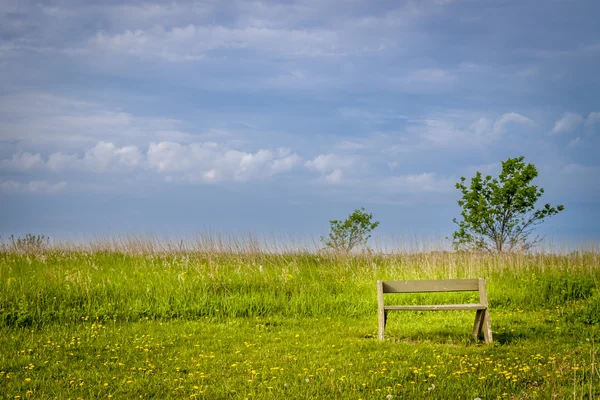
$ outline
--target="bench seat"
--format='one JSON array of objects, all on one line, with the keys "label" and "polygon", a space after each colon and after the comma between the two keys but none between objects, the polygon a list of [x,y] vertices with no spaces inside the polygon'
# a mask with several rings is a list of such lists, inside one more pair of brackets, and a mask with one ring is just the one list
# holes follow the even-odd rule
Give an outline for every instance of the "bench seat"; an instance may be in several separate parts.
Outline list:
[{"label": "bench seat", "polygon": [[406,305],[384,306],[384,310],[397,310],[420,311],[425,311],[448,310],[483,310],[487,309],[487,306],[480,304],[446,304],[442,305]]}]

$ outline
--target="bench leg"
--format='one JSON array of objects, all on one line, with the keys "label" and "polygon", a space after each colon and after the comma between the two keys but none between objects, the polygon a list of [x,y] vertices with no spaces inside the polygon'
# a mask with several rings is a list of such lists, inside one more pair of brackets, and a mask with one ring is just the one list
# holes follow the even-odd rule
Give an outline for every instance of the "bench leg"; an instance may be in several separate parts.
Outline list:
[{"label": "bench leg", "polygon": [[379,308],[378,319],[378,339],[380,340],[384,340],[384,333],[387,317],[387,312],[381,308]]},{"label": "bench leg", "polygon": [[483,330],[485,341],[485,343],[490,344],[493,342],[490,314],[489,309],[486,309],[484,313],[483,322]]},{"label": "bench leg", "polygon": [[484,312],[484,310],[477,310],[476,313],[473,330],[473,339],[478,340],[482,330],[484,317],[483,318]]},{"label": "bench leg", "polygon": [[377,290],[378,312],[378,338],[380,341],[384,340],[384,333],[386,321],[386,312],[384,308],[384,300],[383,283],[380,279],[377,282]]}]

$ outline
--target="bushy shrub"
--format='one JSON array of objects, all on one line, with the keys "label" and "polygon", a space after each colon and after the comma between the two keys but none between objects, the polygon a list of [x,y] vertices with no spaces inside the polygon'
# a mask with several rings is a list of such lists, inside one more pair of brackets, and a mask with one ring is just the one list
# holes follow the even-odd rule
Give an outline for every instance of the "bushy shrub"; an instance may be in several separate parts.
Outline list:
[{"label": "bushy shrub", "polygon": [[366,212],[364,208],[360,208],[355,210],[345,221],[335,220],[330,220],[330,232],[327,237],[320,237],[326,248],[338,252],[349,254],[354,248],[366,245],[372,231],[379,225],[378,221],[372,222],[373,215]]}]

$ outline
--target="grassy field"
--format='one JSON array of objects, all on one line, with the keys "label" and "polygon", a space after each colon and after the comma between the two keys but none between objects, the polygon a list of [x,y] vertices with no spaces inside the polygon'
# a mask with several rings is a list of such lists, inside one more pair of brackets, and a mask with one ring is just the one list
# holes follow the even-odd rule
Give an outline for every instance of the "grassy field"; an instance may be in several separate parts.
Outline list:
[{"label": "grassy field", "polygon": [[[0,398],[75,398],[337,399],[566,399],[600,399],[599,345],[600,331],[600,252],[594,249],[564,254],[492,255],[433,252],[339,256],[308,251],[265,251],[253,245],[229,248],[176,246],[166,249],[141,244],[136,246],[56,246],[43,249],[4,247],[0,254]],[[438,279],[482,277],[487,279],[495,344],[487,346],[470,338],[473,312],[397,312],[390,315],[384,343],[377,340],[376,279]],[[409,304],[474,301],[476,294],[397,295],[393,302]]]}]

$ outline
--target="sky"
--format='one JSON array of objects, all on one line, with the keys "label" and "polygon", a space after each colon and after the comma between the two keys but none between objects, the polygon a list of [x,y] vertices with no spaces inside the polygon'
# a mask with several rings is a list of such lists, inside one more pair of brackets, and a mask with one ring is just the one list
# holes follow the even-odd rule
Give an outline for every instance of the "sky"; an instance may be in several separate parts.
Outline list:
[{"label": "sky", "polygon": [[539,226],[538,233],[562,240],[593,240],[600,237],[600,62],[600,2],[593,0],[464,0],[377,1],[367,0],[244,1],[90,1],[76,0],[46,1],[2,0],[0,10],[0,237],[31,233],[66,238],[81,235],[153,234],[186,235],[203,232],[311,235],[326,234],[331,219],[342,219],[361,206],[379,220],[378,235],[447,237],[456,229],[451,219],[460,215],[456,182],[477,172],[499,174],[501,160],[522,155],[540,170],[534,183],[546,191],[539,203],[563,204],[566,210]]}]

